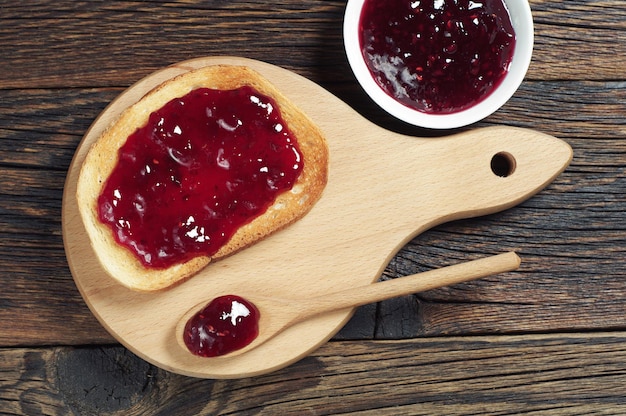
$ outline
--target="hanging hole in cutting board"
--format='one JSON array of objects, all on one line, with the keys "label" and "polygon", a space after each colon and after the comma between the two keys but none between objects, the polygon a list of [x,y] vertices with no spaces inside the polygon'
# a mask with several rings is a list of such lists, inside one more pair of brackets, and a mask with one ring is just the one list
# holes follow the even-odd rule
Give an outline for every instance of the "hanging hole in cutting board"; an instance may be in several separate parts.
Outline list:
[{"label": "hanging hole in cutting board", "polygon": [[514,173],[516,166],[516,162],[514,156],[507,152],[499,152],[492,157],[491,162],[491,169],[494,174],[501,177],[507,177]]}]

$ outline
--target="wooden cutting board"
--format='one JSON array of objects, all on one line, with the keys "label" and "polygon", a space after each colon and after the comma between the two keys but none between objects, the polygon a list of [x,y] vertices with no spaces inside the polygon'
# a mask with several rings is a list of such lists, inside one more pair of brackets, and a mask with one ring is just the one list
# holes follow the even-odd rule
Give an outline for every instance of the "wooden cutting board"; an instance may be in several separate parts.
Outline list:
[{"label": "wooden cutting board", "polygon": [[[78,148],[68,173],[63,200],[63,234],[68,261],[77,286],[92,312],[112,335],[134,353],[157,366],[180,374],[209,378],[233,378],[263,374],[291,364],[307,355],[331,338],[350,318],[353,311],[347,310],[317,317],[292,327],[259,347],[237,357],[199,358],[180,347],[174,333],[177,322],[192,306],[225,294],[245,295],[251,293],[299,299],[376,281],[392,256],[408,241],[428,228],[447,221],[492,213],[512,207],[542,189],[565,169],[572,157],[572,149],[561,140],[531,130],[502,127],[478,129],[457,135],[437,139],[409,137],[386,131],[363,118],[343,102],[316,84],[287,70],[257,61],[234,57],[209,57],[179,63],[151,75],[131,87],[110,104],[90,128]],[[276,86],[317,124],[327,137],[330,152],[329,181],[321,199],[303,219],[257,244],[223,260],[213,263],[186,283],[161,293],[137,293],[119,285],[103,271],[91,247],[80,217],[75,196],[78,173],[89,147],[118,114],[164,80],[193,69],[212,64],[244,65],[255,69]],[[505,166],[493,172],[493,156]]]}]

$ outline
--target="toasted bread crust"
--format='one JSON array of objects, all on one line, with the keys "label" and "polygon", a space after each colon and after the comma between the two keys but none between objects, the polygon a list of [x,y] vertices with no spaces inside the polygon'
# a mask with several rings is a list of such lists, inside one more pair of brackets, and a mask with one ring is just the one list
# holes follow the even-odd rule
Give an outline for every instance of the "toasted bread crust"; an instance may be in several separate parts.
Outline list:
[{"label": "toasted bread crust", "polygon": [[[120,114],[91,147],[82,165],[78,180],[77,197],[79,211],[93,248],[104,270],[121,284],[133,290],[144,291],[162,290],[187,279],[209,264],[209,262],[232,254],[264,238],[304,216],[320,198],[327,181],[328,161],[328,148],[323,134],[308,117],[297,108],[272,85],[252,69],[243,66],[215,65],[202,68],[186,73],[162,83]],[[245,85],[251,86],[259,92],[273,98],[278,105],[282,117],[296,139],[304,160],[303,169],[291,190],[280,194],[266,212],[238,229],[229,241],[211,257],[201,256],[165,269],[146,268],[132,252],[116,242],[110,228],[99,221],[97,202],[104,185],[117,163],[119,149],[136,129],[146,124],[150,114],[159,109],[172,99],[180,97],[197,88],[209,88],[225,90],[234,89]]]}]

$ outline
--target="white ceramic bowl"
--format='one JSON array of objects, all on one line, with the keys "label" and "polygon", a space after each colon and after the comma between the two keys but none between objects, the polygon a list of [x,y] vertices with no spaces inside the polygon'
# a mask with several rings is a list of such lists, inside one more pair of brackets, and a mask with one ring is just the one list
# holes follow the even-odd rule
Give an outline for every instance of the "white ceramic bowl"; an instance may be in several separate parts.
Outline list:
[{"label": "white ceramic bowl", "polygon": [[358,81],[369,96],[381,107],[393,116],[406,122],[417,126],[434,129],[450,129],[465,126],[483,119],[496,111],[510,99],[523,81],[531,60],[534,40],[534,33],[533,20],[528,0],[504,0],[510,14],[513,28],[516,35],[516,41],[512,59],[508,72],[502,81],[491,94],[478,103],[462,111],[446,114],[435,114],[419,111],[405,106],[387,94],[376,82],[371,75],[361,51],[359,36],[359,23],[362,7],[365,0],[348,0],[345,13],[343,31],[344,43],[349,63]]}]

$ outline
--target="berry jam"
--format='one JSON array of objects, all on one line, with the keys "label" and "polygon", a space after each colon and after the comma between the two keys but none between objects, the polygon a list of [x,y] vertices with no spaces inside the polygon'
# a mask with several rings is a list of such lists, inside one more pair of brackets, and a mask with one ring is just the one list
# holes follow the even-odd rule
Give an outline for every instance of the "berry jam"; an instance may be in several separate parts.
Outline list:
[{"label": "berry jam", "polygon": [[294,137],[281,117],[276,103],[270,98],[260,94],[249,86],[233,90],[197,89],[180,98],[174,99],[150,115],[147,124],[131,134],[119,152],[119,161],[108,179],[98,200],[99,218],[112,229],[117,242],[130,249],[145,267],[165,268],[200,255],[211,255],[218,251],[240,227],[265,212],[279,194],[292,188],[303,167],[302,157]]},{"label": "berry jam", "polygon": [[508,10],[502,0],[365,0],[360,19],[360,45],[367,65],[376,82],[387,94],[406,106],[427,113],[450,114],[466,109],[485,99],[501,82],[508,71],[515,46],[515,36]]},{"label": "berry jam", "polygon": [[257,337],[258,331],[259,312],[253,304],[240,297],[233,295],[226,295],[214,299],[203,309],[189,319],[184,328],[183,340],[189,351],[196,355],[204,357],[211,357],[220,356],[245,347]]}]

